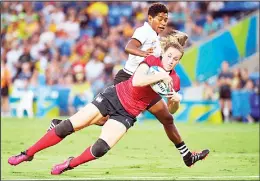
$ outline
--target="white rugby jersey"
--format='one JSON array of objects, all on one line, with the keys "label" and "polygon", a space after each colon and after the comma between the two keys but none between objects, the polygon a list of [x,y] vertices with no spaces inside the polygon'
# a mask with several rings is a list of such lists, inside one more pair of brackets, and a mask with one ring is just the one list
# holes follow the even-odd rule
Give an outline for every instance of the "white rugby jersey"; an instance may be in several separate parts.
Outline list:
[{"label": "white rugby jersey", "polygon": [[[144,51],[145,51],[150,48],[153,48],[153,54],[155,57],[159,57],[161,54],[161,49],[160,42],[159,38],[161,38],[157,34],[147,22],[145,22],[144,25],[136,29],[132,37],[134,39],[136,39],[141,42],[142,45],[141,45],[140,49]],[[124,69],[125,72],[132,75],[135,71],[140,63],[146,58],[144,57],[137,56],[130,54],[129,53],[128,59],[126,62]]]}]

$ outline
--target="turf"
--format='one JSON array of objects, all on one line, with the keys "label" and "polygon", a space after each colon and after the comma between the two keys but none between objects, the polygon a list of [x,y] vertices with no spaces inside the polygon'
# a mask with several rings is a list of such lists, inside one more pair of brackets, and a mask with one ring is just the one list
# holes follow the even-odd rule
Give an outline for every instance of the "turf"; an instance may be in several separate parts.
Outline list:
[{"label": "turf", "polygon": [[80,166],[59,176],[51,176],[50,171],[52,166],[65,160],[70,156],[77,156],[96,140],[101,130],[100,126],[93,126],[80,131],[68,137],[62,142],[55,146],[38,153],[32,162],[26,162],[14,167],[7,164],[8,157],[26,149],[43,135],[49,125],[49,119],[33,119],[1,118],[1,179],[75,179],[114,179],[129,180],[133,179],[140,180],[184,180],[193,179],[198,180],[202,179],[209,180],[259,180],[259,124],[250,124],[234,123],[218,125],[204,124],[196,124],[176,123],[187,146],[192,150],[200,150],[208,147],[211,151],[206,160],[198,162],[191,168],[185,166],[180,155],[174,146],[168,139],[160,123],[151,120],[138,123],[132,128],[128,132],[108,154],[102,158]]}]

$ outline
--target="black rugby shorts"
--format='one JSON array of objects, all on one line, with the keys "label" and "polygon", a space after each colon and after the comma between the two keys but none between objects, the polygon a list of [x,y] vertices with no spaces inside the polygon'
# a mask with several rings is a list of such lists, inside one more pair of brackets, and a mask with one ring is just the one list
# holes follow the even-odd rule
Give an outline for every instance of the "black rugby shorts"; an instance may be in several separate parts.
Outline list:
[{"label": "black rugby shorts", "polygon": [[128,113],[123,107],[117,95],[115,86],[108,86],[103,92],[98,94],[92,102],[99,110],[104,117],[108,115],[110,116],[110,119],[113,119],[125,125],[125,126],[128,130],[131,126],[133,126],[136,121],[136,117],[133,116]]}]

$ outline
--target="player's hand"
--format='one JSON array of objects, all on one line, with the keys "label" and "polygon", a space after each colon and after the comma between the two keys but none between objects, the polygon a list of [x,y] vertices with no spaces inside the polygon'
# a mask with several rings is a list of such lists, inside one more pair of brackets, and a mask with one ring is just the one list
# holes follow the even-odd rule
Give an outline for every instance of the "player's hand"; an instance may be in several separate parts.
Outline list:
[{"label": "player's hand", "polygon": [[174,91],[170,92],[169,92],[167,96],[164,97],[170,98],[169,101],[172,102],[179,102],[183,99],[182,98],[181,94],[178,93]]},{"label": "player's hand", "polygon": [[152,48],[150,48],[145,51],[144,52],[144,57],[146,57],[154,54],[153,53],[154,48],[150,47]]},{"label": "player's hand", "polygon": [[169,85],[172,85],[173,84],[172,79],[172,78],[169,74],[168,72],[160,72],[155,75],[160,76],[161,76],[161,80],[165,82]]}]

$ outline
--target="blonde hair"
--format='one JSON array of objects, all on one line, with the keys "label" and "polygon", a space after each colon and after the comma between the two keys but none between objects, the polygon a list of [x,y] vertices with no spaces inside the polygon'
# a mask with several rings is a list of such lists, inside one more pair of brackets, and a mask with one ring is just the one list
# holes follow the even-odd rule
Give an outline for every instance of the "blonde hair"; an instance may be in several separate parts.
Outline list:
[{"label": "blonde hair", "polygon": [[177,49],[183,54],[184,54],[184,50],[183,46],[184,46],[188,38],[188,36],[187,34],[180,31],[174,30],[173,30],[168,33],[168,34],[161,38],[160,42],[161,46],[163,52],[168,51],[166,50],[170,47],[173,47]]}]

